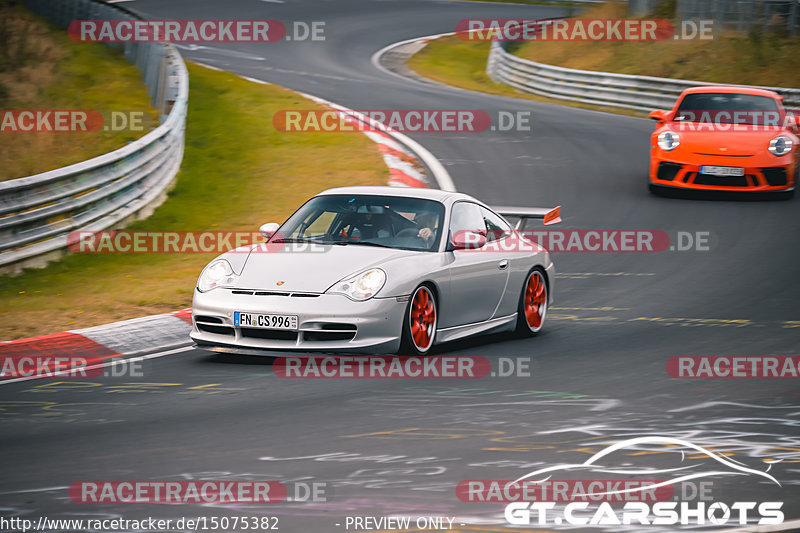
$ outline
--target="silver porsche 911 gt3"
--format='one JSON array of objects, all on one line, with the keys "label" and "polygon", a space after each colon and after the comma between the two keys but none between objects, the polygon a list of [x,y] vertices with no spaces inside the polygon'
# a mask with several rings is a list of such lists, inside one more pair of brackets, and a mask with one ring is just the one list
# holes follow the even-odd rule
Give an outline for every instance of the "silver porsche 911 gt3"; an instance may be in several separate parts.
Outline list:
[{"label": "silver porsche 911 gt3", "polygon": [[[468,195],[437,190],[385,187],[352,187],[327,190],[306,202],[282,226],[271,222],[259,228],[268,241],[225,252],[206,266],[199,277],[193,299],[191,339],[200,347],[220,352],[269,355],[269,350],[286,350],[424,354],[435,344],[481,333],[513,330],[529,336],[541,331],[552,296],[555,273],[548,251],[522,236],[518,230],[528,218],[543,218],[545,224],[559,221],[560,209],[520,208],[491,208]],[[518,218],[514,228],[501,215]]]}]

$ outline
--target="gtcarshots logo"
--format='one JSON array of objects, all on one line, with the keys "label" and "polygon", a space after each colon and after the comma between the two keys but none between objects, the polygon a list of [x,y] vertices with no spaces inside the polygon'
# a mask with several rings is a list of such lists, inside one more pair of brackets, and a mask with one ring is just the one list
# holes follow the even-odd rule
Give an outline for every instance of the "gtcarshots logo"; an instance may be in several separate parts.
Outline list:
[{"label": "gtcarshots logo", "polygon": [[[727,475],[760,477],[780,486],[779,482],[766,471],[759,471],[687,441],[670,437],[653,436],[634,438],[610,445],[582,463],[556,465],[539,469],[510,482],[509,486],[524,487],[526,483],[539,484],[553,484],[552,477],[560,473],[586,472],[632,476],[668,475],[670,479],[617,485],[612,483],[582,484],[582,491],[567,498],[565,486],[562,498],[555,497],[551,488],[549,499],[544,487],[538,490],[529,489],[524,498],[516,497],[506,506],[504,515],[508,523],[514,525],[530,525],[565,524],[577,526],[594,525],[696,525],[737,523],[742,526],[756,520],[759,525],[781,524],[784,519],[783,502],[738,501],[729,503],[720,501],[707,502],[661,501],[654,491],[686,481]],[[620,449],[644,454],[661,452],[680,455],[682,463],[688,453],[714,463],[705,471],[697,464],[658,469],[633,467],[627,460],[621,465],[610,464],[607,457]],[[638,493],[651,494],[649,498],[634,496]],[[625,501],[621,507],[612,505],[616,501]],[[496,499],[503,502],[505,495],[501,493]],[[569,500],[567,504],[560,507],[556,504]],[[482,494],[483,487],[477,485],[478,493]]]},{"label": "gtcarshots logo", "polygon": [[69,496],[72,501],[78,503],[165,503],[169,504],[190,503],[210,504],[233,503],[264,504],[281,502],[286,499],[287,488],[283,483],[276,481],[228,481],[208,480],[186,481],[149,481],[78,481],[69,486]]},{"label": "gtcarshots logo", "polygon": [[429,357],[401,356],[317,356],[315,357],[280,357],[273,364],[273,370],[278,377],[285,378],[331,379],[344,378],[362,378],[450,379],[448,378],[473,379],[488,377],[530,377],[530,357],[500,357],[496,359],[496,369],[492,369],[492,364],[488,358],[480,356],[451,356]]}]

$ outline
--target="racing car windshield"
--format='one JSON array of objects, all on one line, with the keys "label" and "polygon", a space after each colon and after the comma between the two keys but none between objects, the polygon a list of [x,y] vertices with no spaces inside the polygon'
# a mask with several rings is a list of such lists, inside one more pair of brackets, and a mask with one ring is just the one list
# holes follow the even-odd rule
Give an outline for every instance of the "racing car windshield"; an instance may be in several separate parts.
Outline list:
[{"label": "racing car windshield", "polygon": [[311,199],[290,217],[281,227],[274,238],[280,241],[311,241],[316,243],[336,245],[368,245],[410,250],[429,251],[436,250],[441,236],[444,207],[441,203],[431,200],[416,198],[371,195],[323,195]]},{"label": "racing car windshield", "polygon": [[760,126],[779,126],[782,117],[778,103],[774,98],[758,95],[730,93],[691,93],[684,96],[672,120],[682,122],[747,125]]}]

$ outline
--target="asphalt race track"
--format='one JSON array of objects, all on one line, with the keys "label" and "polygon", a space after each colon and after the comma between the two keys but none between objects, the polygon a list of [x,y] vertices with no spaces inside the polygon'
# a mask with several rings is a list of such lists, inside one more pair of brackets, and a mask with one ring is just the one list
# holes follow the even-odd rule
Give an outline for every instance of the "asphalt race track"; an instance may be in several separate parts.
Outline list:
[{"label": "asphalt race track", "polygon": [[[0,385],[1,448],[0,511],[4,516],[90,517],[279,516],[281,530],[293,532],[344,532],[347,516],[456,516],[456,531],[512,531],[503,518],[504,503],[463,503],[453,489],[461,480],[517,478],[534,469],[561,463],[580,463],[609,444],[650,434],[688,440],[774,476],[781,486],[755,475],[713,477],[713,501],[782,501],[786,521],[800,518],[800,390],[793,379],[672,379],[664,368],[669,357],[689,355],[797,355],[800,344],[800,300],[797,202],[673,199],[650,196],[645,183],[651,121],[518,99],[485,95],[402,78],[374,67],[370,59],[377,50],[397,41],[454,30],[459,19],[525,16],[541,18],[561,15],[558,7],[436,1],[286,0],[282,3],[254,0],[134,0],[123,5],[151,18],[324,20],[326,41],[180,47],[183,58],[309,93],[355,109],[476,109],[532,112],[532,131],[410,135],[443,162],[458,189],[494,205],[563,206],[563,229],[662,230],[676,241],[678,232],[708,232],[709,249],[650,253],[553,253],[558,273],[554,303],[544,333],[530,340],[498,335],[440,346],[436,354],[485,356],[496,365],[499,358],[530,359],[531,375],[467,380],[310,380],[277,378],[267,358],[221,356],[192,349],[147,361],[143,379],[36,380]],[[327,484],[327,502],[286,502],[269,505],[210,505],[74,504],[65,489],[78,480],[115,480],[270,480]],[[630,451],[620,462],[655,468],[677,467],[680,455]],[[672,531],[681,526],[597,526],[592,531]]]}]

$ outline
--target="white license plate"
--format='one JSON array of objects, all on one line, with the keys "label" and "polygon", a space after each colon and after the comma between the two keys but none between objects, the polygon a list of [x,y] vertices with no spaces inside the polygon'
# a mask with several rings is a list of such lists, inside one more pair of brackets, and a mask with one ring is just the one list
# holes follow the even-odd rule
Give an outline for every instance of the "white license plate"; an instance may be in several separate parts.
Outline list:
[{"label": "white license plate", "polygon": [[236,326],[286,330],[298,330],[298,316],[294,315],[261,314],[238,312],[234,312],[234,325]]},{"label": "white license plate", "polygon": [[719,176],[744,176],[744,168],[740,167],[734,167],[712,166],[705,165],[700,167],[700,173],[703,174]]}]

